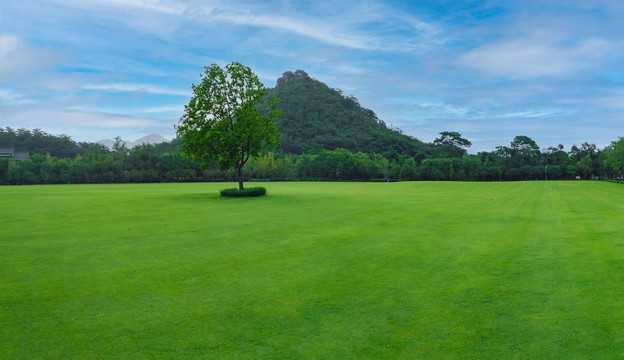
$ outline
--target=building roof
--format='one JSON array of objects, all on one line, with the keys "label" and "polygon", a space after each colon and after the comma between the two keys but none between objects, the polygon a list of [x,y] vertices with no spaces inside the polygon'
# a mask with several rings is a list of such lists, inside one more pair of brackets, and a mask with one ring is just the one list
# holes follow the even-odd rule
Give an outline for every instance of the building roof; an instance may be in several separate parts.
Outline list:
[{"label": "building roof", "polygon": [[21,151],[15,152],[13,147],[0,147],[0,157],[3,158],[8,158],[14,160],[25,160],[29,158],[29,152],[27,151]]},{"label": "building roof", "polygon": [[27,160],[29,157],[29,152],[25,151],[27,152],[15,152],[13,155],[13,160]]}]

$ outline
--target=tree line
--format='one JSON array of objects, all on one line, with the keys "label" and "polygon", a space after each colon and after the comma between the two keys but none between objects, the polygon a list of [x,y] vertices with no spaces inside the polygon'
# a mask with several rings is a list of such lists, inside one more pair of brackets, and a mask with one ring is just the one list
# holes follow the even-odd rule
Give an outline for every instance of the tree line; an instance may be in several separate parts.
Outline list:
[{"label": "tree line", "polygon": [[10,147],[15,149],[15,151],[27,151],[31,153],[42,154],[49,154],[55,157],[64,158],[73,158],[86,152],[92,144],[85,142],[76,142],[66,135],[55,136],[37,128],[33,130],[23,129],[14,129],[10,127],[5,128],[0,128],[0,147]]},{"label": "tree line", "polygon": [[[467,155],[464,148],[468,146],[458,133],[444,132],[431,146],[436,150],[434,154],[420,153],[414,156],[391,150],[381,153],[352,152],[343,148],[299,154],[292,154],[277,150],[249,160],[243,171],[244,179],[262,181],[289,181],[294,180],[327,181],[388,181],[397,180],[486,181],[584,179],[620,179],[624,174],[624,138],[619,138],[603,149],[588,143],[572,146],[567,152],[561,144],[542,150],[528,136],[516,136],[508,146],[499,146],[493,151]],[[59,149],[37,145],[33,149],[45,149],[32,152],[29,160],[17,161],[0,158],[0,184],[109,183],[140,182],[236,181],[237,173],[231,170],[220,170],[215,162],[202,170],[199,163],[189,159],[182,151],[180,139],[156,145],[146,144],[127,149],[119,137],[111,150],[100,144],[74,142],[66,136],[60,136]],[[55,136],[39,131],[22,130],[14,132],[27,139],[26,132],[30,132],[32,137],[41,137],[53,144]]]}]

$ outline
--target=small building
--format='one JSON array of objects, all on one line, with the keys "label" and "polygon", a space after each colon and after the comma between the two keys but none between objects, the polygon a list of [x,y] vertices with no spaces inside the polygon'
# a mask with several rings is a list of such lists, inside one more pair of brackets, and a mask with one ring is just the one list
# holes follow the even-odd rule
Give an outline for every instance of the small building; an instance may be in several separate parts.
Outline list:
[{"label": "small building", "polygon": [[7,158],[11,159],[13,157],[14,149],[12,148],[0,147],[0,158]]},{"label": "small building", "polygon": [[12,160],[25,160],[29,158],[29,152],[25,151],[20,151],[16,152],[13,147],[0,147],[0,159],[2,158],[6,158]]}]

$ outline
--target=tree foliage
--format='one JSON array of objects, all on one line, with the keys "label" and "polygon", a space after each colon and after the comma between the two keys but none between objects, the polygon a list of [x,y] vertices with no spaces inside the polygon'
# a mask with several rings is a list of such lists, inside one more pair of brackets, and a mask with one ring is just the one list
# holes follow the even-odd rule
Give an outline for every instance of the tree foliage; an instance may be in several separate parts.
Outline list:
[{"label": "tree foliage", "polygon": [[606,165],[614,172],[617,177],[622,178],[624,175],[624,137],[619,137],[618,141],[613,141],[610,146],[607,152],[606,159]]},{"label": "tree foliage", "polygon": [[243,191],[243,167],[251,157],[256,157],[279,141],[279,133],[271,118],[279,116],[279,111],[274,109],[276,103],[275,99],[267,101],[268,116],[261,113],[256,106],[267,92],[264,87],[250,68],[234,61],[223,69],[216,64],[206,67],[199,85],[193,85],[193,95],[176,129],[178,136],[183,137],[183,150],[205,168],[213,161],[217,162],[221,170],[232,168],[238,173],[239,189]]},{"label": "tree foliage", "polygon": [[469,140],[462,138],[461,134],[457,132],[451,131],[444,131],[439,133],[441,137],[434,140],[433,144],[437,146],[440,150],[440,157],[453,158],[460,158],[466,156],[467,152],[466,148],[470,147],[472,144]]},{"label": "tree foliage", "polygon": [[5,147],[12,147],[17,151],[27,151],[31,154],[39,154],[44,155],[49,153],[50,155],[61,158],[73,158],[78,155],[84,154],[90,144],[84,143],[76,143],[68,135],[63,135],[57,136],[49,134],[42,130],[37,128],[33,130],[23,129],[14,129],[7,127],[5,128],[0,128],[0,146]]}]

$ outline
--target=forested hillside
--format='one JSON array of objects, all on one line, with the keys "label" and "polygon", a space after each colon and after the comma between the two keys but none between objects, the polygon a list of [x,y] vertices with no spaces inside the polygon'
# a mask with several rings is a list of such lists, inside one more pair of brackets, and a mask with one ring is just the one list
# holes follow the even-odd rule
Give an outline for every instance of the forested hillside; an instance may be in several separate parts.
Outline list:
[{"label": "forested hillside", "polygon": [[282,135],[280,149],[287,153],[298,154],[343,148],[353,152],[380,153],[393,150],[403,154],[416,155],[420,153],[432,153],[431,146],[422,142],[415,138],[389,128],[373,111],[362,107],[356,98],[343,95],[340,90],[330,88],[325,84],[308,76],[303,70],[285,72],[277,82],[276,87],[269,90],[269,96],[275,96],[278,100],[278,108],[282,110],[282,116],[275,121],[280,126]]},{"label": "forested hillside", "polygon": [[13,148],[17,151],[26,151],[31,154],[35,153],[44,155],[49,154],[52,156],[62,158],[72,158],[78,155],[83,155],[91,145],[87,142],[77,143],[66,135],[55,136],[47,133],[38,128],[31,131],[24,129],[13,129],[8,127],[6,128],[0,128],[0,147],[9,147]]}]

